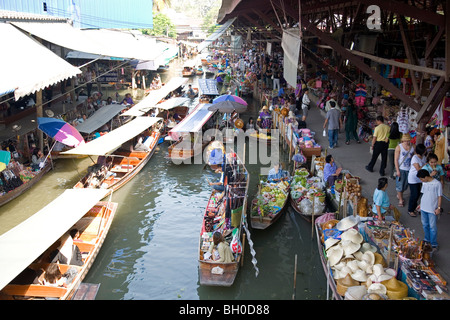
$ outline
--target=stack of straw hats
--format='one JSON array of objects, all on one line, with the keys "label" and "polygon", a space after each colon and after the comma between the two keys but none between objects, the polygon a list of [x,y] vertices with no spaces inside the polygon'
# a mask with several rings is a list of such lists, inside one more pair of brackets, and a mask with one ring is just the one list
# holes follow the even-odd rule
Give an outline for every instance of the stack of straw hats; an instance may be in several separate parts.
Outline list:
[{"label": "stack of straw hats", "polygon": [[[357,295],[353,290],[346,298],[350,299],[361,298],[365,294],[378,294],[381,300],[385,297],[395,297],[400,298],[405,291],[397,292],[403,287],[400,281],[395,280],[396,273],[394,269],[386,268],[387,265],[382,255],[377,252],[377,247],[365,242],[363,237],[357,229],[353,228],[359,221],[352,216],[342,220],[334,226],[341,231],[340,239],[330,237],[325,240],[324,245],[329,265],[336,283],[337,292],[344,297],[349,288],[357,286],[364,286],[368,291],[360,290]],[[386,287],[387,282],[390,287]]]}]

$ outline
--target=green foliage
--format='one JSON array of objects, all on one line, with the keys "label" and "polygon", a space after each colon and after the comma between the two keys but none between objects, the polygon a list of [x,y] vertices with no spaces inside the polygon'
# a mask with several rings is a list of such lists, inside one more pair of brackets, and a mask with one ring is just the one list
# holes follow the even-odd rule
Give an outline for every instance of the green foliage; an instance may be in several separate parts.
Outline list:
[{"label": "green foliage", "polygon": [[169,17],[164,14],[160,13],[158,13],[153,16],[153,29],[141,29],[141,33],[154,36],[168,36],[174,38],[176,38],[176,32],[175,27],[173,23]]}]

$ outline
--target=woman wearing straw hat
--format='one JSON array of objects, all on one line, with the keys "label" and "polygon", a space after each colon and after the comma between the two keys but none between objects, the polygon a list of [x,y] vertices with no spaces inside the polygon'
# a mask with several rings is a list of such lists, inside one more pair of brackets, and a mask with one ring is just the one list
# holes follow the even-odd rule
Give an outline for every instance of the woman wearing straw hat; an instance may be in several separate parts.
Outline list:
[{"label": "woman wearing straw hat", "polygon": [[414,153],[414,149],[411,143],[411,137],[409,133],[402,135],[401,142],[396,146],[394,154],[394,162],[396,173],[396,185],[397,197],[399,201],[398,207],[403,207],[404,205],[403,192],[407,189],[408,185],[408,174],[411,164],[411,160]]}]

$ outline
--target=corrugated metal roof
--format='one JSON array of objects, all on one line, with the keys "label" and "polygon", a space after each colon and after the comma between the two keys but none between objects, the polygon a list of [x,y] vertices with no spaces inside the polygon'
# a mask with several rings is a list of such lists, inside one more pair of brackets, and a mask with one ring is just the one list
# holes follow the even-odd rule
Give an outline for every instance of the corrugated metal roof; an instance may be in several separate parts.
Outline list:
[{"label": "corrugated metal roof", "polygon": [[0,10],[0,20],[4,19],[9,21],[14,20],[30,20],[37,21],[35,20],[56,21],[67,22],[68,18],[58,17],[52,16],[39,14],[23,12],[19,12],[6,10]]},{"label": "corrugated metal roof", "polygon": [[[49,0],[45,1],[27,0],[15,1],[17,0],[2,0],[0,3],[0,9],[14,11],[18,13],[40,14],[46,17],[72,19],[74,27],[81,28],[113,28],[124,29],[153,28],[153,2],[148,0]],[[45,2],[47,11],[44,13],[43,4]]]}]

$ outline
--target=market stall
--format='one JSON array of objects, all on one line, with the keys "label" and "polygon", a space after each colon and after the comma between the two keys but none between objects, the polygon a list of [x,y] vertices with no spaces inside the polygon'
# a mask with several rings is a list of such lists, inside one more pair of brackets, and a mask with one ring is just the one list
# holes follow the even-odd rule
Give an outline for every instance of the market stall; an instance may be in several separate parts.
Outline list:
[{"label": "market stall", "polygon": [[316,231],[319,250],[327,281],[335,299],[356,300],[438,300],[450,298],[447,292],[446,282],[436,271],[431,259],[427,254],[422,243],[417,241],[412,231],[395,221],[384,221],[380,223],[370,217],[364,218],[354,214],[338,221],[334,213],[327,213],[316,220]]}]

